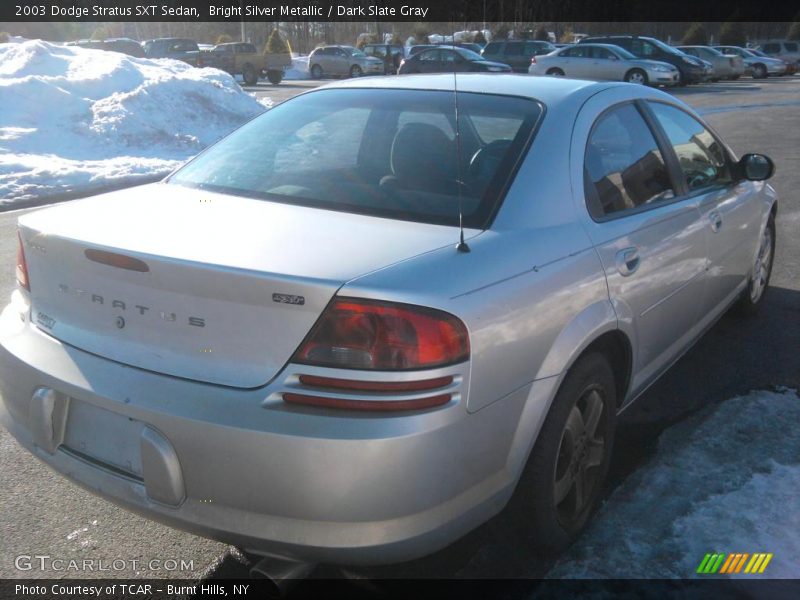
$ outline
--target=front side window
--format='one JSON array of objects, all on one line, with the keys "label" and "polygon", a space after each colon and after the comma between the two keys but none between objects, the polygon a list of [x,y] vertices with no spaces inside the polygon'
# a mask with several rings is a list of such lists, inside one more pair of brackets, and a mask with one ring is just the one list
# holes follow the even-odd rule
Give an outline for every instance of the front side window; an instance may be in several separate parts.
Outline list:
[{"label": "front side window", "polygon": [[540,104],[532,100],[491,94],[458,93],[460,144],[456,143],[453,92],[388,89],[335,89],[312,92],[283,103],[238,129],[175,173],[168,183],[267,201],[424,222],[457,225],[460,202],[466,227],[484,228],[500,199],[513,169],[526,149],[534,127],[543,112]]},{"label": "front side window", "polygon": [[784,46],[787,52],[791,52],[793,53],[798,52],[798,44],[794,42],[785,42]]},{"label": "front side window", "polygon": [[596,46],[591,48],[591,52],[592,58],[597,59],[602,59],[607,60],[612,58],[615,58],[609,50],[602,47]]},{"label": "front side window", "polygon": [[654,102],[650,104],[656,117],[664,130],[676,154],[682,171],[685,177],[689,191],[693,191],[714,185],[725,185],[732,181],[725,150],[715,137],[698,121],[680,109],[661,103]]},{"label": "front side window", "polygon": [[511,43],[506,45],[506,49],[505,56],[522,56],[523,45],[519,43]]},{"label": "front side window", "polygon": [[437,50],[429,50],[431,51],[421,52],[419,59],[422,62],[435,62],[440,60],[441,51]]},{"label": "front side window", "polygon": [[626,104],[610,110],[602,115],[594,125],[587,144],[584,166],[584,185],[587,207],[592,217],[598,219],[617,213],[657,202],[674,196],[669,172],[653,135],[637,108],[632,104]]}]

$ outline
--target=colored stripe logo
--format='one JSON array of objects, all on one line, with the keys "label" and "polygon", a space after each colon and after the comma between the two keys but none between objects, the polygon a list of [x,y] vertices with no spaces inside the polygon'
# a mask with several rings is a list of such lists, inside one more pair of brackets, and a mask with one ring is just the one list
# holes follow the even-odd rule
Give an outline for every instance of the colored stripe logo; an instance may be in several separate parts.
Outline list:
[{"label": "colored stripe logo", "polygon": [[697,574],[735,574],[739,573],[758,574],[762,574],[773,557],[773,553],[756,553],[752,554],[746,553],[708,553],[704,557],[697,569]]}]

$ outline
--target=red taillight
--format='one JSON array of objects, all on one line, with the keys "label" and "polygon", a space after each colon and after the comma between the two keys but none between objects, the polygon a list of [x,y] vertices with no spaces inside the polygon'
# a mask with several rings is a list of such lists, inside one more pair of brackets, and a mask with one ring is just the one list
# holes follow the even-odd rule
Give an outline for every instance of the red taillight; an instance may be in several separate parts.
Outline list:
[{"label": "red taillight", "polygon": [[451,393],[410,400],[364,400],[332,398],[293,393],[283,393],[283,399],[286,403],[347,410],[387,411],[418,410],[432,408],[446,404],[451,401]]},{"label": "red taillight", "polygon": [[300,375],[299,380],[301,384],[312,387],[339,390],[363,392],[416,392],[439,388],[450,385],[453,381],[453,376],[447,376],[423,380],[401,381],[375,381],[353,380],[306,375]]},{"label": "red taillight", "polygon": [[18,232],[18,251],[16,265],[16,280],[19,285],[29,291],[30,291],[30,286],[27,265],[21,236]]},{"label": "red taillight", "polygon": [[438,310],[410,305],[339,297],[330,304],[293,357],[292,362],[321,366],[351,369],[398,370],[415,370],[446,366],[466,360],[469,356],[469,344],[468,333],[463,323],[452,315]]},{"label": "red taillight", "polygon": [[534,65],[537,63],[535,54],[534,56],[531,57],[531,64]]}]

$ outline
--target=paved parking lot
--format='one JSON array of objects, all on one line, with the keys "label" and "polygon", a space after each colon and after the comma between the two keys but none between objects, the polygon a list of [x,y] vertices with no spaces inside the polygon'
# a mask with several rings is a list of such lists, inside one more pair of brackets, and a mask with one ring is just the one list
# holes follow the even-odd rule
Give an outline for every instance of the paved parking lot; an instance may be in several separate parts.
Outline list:
[{"label": "paved parking lot", "polygon": [[[675,94],[699,109],[739,154],[749,151],[767,153],[778,166],[772,183],[779,192],[778,243],[771,289],[761,316],[745,321],[726,316],[693,349],[624,416],[614,457],[610,489],[633,471],[646,456],[660,430],[699,408],[749,390],[785,386],[800,388],[800,360],[796,352],[800,335],[800,186],[800,77],[754,81],[749,78],[676,90]],[[50,471],[17,445],[8,433],[0,429],[0,538],[0,577],[97,576],[94,572],[55,572],[47,570],[18,571],[14,559],[21,555],[46,555],[54,558],[128,561],[126,568],[104,572],[103,576],[133,577],[160,576],[246,575],[240,559],[227,546],[170,529],[131,514],[97,498]],[[361,570],[358,575],[404,576],[535,577],[546,573],[549,562],[526,551],[525,540],[517,537],[514,521],[524,515],[501,515],[449,548],[427,559],[389,568]],[[14,231],[17,212],[0,213],[0,297],[6,299],[13,287],[13,267],[17,241]],[[313,80],[260,86],[250,90],[279,102],[317,85]],[[164,562],[170,559],[192,564],[188,571],[164,569]]]}]

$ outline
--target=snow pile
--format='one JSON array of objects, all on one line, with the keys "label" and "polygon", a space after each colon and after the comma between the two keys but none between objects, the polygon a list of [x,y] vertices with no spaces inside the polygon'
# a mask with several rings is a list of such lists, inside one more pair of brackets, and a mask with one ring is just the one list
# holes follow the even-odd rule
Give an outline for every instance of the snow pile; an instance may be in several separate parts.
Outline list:
[{"label": "snow pile", "polygon": [[560,559],[547,576],[553,578],[683,578],[696,576],[696,570],[706,553],[771,553],[775,554],[763,575],[734,574],[729,577],[800,578],[800,426],[800,398],[794,390],[783,390],[775,392],[755,392],[727,401],[710,411],[675,426],[661,435],[657,454],[650,463],[633,474],[613,493],[580,540]]},{"label": "snow pile", "polygon": [[309,67],[309,56],[292,56],[292,66],[284,72],[284,79],[289,80],[302,80],[310,78]]},{"label": "snow pile", "polygon": [[164,174],[263,110],[265,106],[243,91],[227,73],[214,69],[196,69],[180,61],[138,59],[114,52],[59,46],[38,40],[0,46],[0,204],[57,193],[89,191],[113,184],[123,184]]}]

